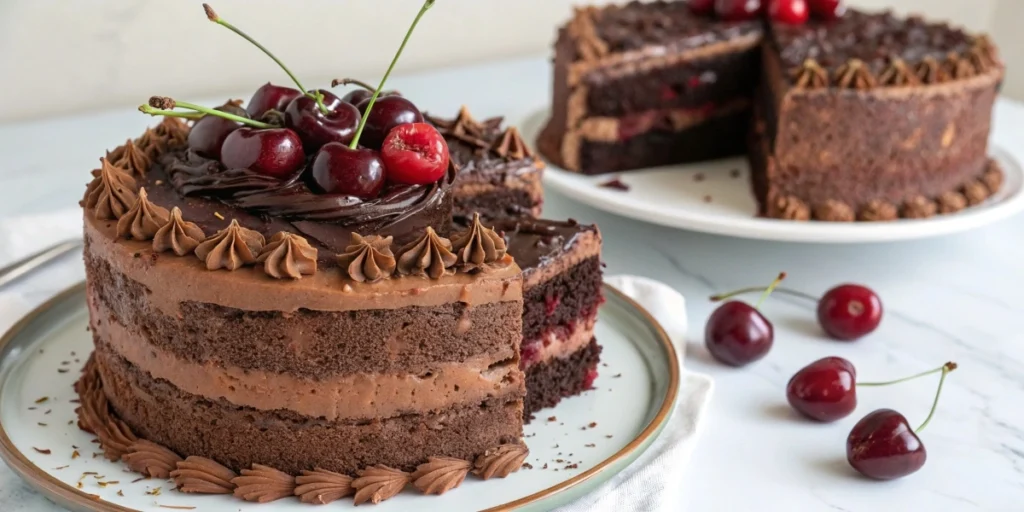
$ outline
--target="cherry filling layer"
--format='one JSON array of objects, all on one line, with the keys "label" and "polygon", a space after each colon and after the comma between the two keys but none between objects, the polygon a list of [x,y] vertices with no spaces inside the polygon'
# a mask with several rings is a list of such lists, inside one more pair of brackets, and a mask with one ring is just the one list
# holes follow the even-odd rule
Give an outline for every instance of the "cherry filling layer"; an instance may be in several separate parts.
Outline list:
[{"label": "cherry filling layer", "polygon": [[579,317],[564,324],[547,327],[537,336],[524,340],[521,346],[521,354],[520,367],[524,370],[535,364],[557,358],[565,358],[586,347],[593,337],[594,326],[597,318],[597,309],[600,304],[596,304]]}]

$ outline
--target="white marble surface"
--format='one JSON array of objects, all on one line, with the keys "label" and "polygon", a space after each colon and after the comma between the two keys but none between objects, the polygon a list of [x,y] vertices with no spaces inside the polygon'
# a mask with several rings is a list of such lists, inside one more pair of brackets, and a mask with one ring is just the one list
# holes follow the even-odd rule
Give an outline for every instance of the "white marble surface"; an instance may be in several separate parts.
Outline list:
[{"label": "white marble surface", "polygon": [[[1019,302],[1024,285],[1024,216],[966,234],[917,242],[846,246],[808,245],[747,241],[672,230],[614,217],[549,193],[544,214],[557,218],[570,216],[600,225],[605,235],[605,257],[610,273],[636,273],[663,280],[688,296],[690,320],[688,366],[714,376],[718,384],[709,419],[687,474],[678,476],[691,511],[802,510],[876,511],[885,510],[1024,510],[1024,370],[1024,308]],[[845,464],[845,436],[858,417],[880,406],[901,410],[915,425],[927,414],[936,381],[919,381],[885,389],[865,389],[856,416],[830,425],[811,424],[793,416],[785,402],[784,387],[792,373],[811,360],[836,354],[853,360],[865,381],[911,374],[955,359],[962,368],[951,375],[936,418],[922,435],[930,460],[920,472],[900,481],[881,483],[861,479]],[[0,126],[0,217],[67,207],[79,200],[89,170],[104,149],[138,133],[148,120],[129,108],[83,117]],[[769,301],[764,310],[776,326],[776,346],[766,359],[745,369],[727,369],[710,360],[703,346],[703,323],[713,306],[702,298],[714,292],[765,282],[781,270],[789,271],[788,286],[816,294],[844,280],[868,284],[878,291],[887,307],[884,321],[876,334],[852,344],[825,340],[814,322],[813,305],[780,296]],[[466,101],[479,116],[506,113],[512,118],[544,105],[547,97],[547,64],[541,58],[397,79],[394,85],[430,111],[448,113]],[[0,510],[11,512],[57,510],[0,466]],[[1024,161],[1024,106],[1003,102],[998,109],[996,140]],[[40,299],[53,290],[38,290]]]}]

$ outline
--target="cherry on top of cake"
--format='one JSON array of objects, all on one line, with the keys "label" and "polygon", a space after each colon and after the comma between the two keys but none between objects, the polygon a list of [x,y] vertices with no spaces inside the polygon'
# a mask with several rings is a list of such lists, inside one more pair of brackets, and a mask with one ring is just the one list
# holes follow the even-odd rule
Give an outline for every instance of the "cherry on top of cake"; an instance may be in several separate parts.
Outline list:
[{"label": "cherry on top of cake", "polygon": [[460,174],[468,173],[496,171],[534,170],[535,156],[523,139],[518,129],[513,126],[502,127],[503,117],[496,117],[479,121],[474,118],[466,106],[462,106],[456,117],[451,119],[425,114],[426,120],[438,129],[447,142],[451,160],[459,170]]}]

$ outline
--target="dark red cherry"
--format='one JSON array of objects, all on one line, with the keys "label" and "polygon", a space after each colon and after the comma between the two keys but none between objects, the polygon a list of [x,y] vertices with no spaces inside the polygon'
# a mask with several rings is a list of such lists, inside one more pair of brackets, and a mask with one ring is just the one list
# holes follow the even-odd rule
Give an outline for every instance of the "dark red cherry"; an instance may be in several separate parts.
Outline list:
[{"label": "dark red cherry", "polygon": [[868,414],[855,425],[848,436],[846,446],[848,462],[860,473],[871,478],[882,480],[896,479],[917,472],[926,463],[927,455],[925,447],[904,416],[892,409],[880,409]]},{"label": "dark red cherry", "polygon": [[869,288],[861,285],[851,284],[844,284],[828,290],[818,302],[817,314],[819,323],[828,335],[836,339],[846,341],[855,340],[872,332],[877,328],[881,321],[883,310],[882,304],[877,294]]},{"label": "dark red cherry", "polygon": [[737,301],[729,301],[718,307],[708,319],[705,330],[705,343],[710,353],[718,360],[728,365],[740,367],[760,359],[766,355],[773,345],[773,326],[757,309],[745,303]]},{"label": "dark red cherry", "polygon": [[[341,100],[358,106],[361,103],[368,100],[372,95],[372,91],[364,88],[358,88],[351,91],[344,96]],[[378,97],[395,96],[401,96],[398,91],[383,91]],[[360,109],[360,113],[365,110]]]},{"label": "dark red cherry", "polygon": [[856,381],[856,369],[850,361],[840,357],[827,357],[809,364],[797,372],[789,381],[786,391],[787,400],[793,408],[809,418],[824,422],[831,422],[845,417],[852,413],[857,406]]},{"label": "dark red cherry", "polygon": [[809,11],[816,17],[823,20],[828,21],[836,20],[844,15],[846,11],[845,1],[841,0],[807,0]]},{"label": "dark red cherry", "polygon": [[[188,135],[188,144],[190,148],[206,158],[220,159],[222,147],[226,138],[242,125],[238,122],[213,115],[205,115],[194,124]],[[248,118],[246,111],[239,107],[232,105],[217,107],[218,110],[239,116]]]},{"label": "dark red cherry", "polygon": [[293,175],[305,162],[305,156],[299,136],[292,129],[282,128],[259,129],[245,126],[233,131],[224,142],[221,153],[221,161],[227,169],[246,168],[258,173],[283,179]]},{"label": "dark red cherry", "polygon": [[769,18],[773,21],[785,24],[794,25],[800,25],[806,23],[809,17],[808,5],[806,0],[768,0],[768,12]]},{"label": "dark red cherry", "polygon": [[719,18],[726,21],[744,21],[756,19],[760,14],[762,10],[762,0],[715,0],[715,11]]},{"label": "dark red cherry", "polygon": [[353,138],[361,117],[355,106],[344,102],[330,91],[320,90],[323,95],[323,103],[329,113],[324,114],[320,109],[315,99],[305,95],[300,96],[291,101],[285,109],[285,125],[297,132],[302,139],[305,151],[309,154],[313,154],[322,146],[331,142],[339,142],[347,145]]},{"label": "dark red cherry", "polygon": [[404,184],[427,184],[436,182],[445,175],[449,164],[449,150],[444,138],[432,125],[425,123],[400,124],[391,130],[384,140],[380,155],[388,171],[389,182]]},{"label": "dark red cherry", "polygon": [[713,13],[715,6],[715,0],[688,0],[688,5],[691,11],[698,14],[705,15]]},{"label": "dark red cherry", "polygon": [[341,143],[328,143],[321,147],[311,163],[311,171],[314,187],[322,193],[349,195],[369,200],[378,197],[384,186],[387,173],[385,165],[378,152],[364,148],[352,149]]},{"label": "dark red cherry", "polygon": [[274,85],[268,82],[259,88],[253,95],[246,106],[246,111],[250,118],[259,120],[267,111],[274,110],[283,113],[289,103],[303,94],[298,89]]},{"label": "dark red cherry", "polygon": [[[418,108],[409,100],[400,96],[384,96],[378,98],[368,116],[360,142],[365,147],[376,149],[381,148],[385,137],[395,127],[401,124],[414,123],[421,123],[425,120]],[[359,104],[358,108],[360,112],[365,112],[369,103],[368,99]]]}]

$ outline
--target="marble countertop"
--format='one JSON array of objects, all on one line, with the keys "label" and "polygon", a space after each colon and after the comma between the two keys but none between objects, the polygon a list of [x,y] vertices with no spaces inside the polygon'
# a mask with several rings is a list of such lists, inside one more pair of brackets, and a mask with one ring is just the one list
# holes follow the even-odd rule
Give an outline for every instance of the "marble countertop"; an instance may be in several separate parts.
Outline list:
[{"label": "marble countertop", "polygon": [[[1024,285],[1024,215],[965,234],[915,242],[837,246],[750,241],[679,231],[632,221],[582,206],[554,193],[548,193],[544,216],[597,222],[604,232],[607,273],[639,273],[668,283],[688,297],[690,321],[687,368],[712,375],[717,383],[709,417],[687,473],[679,476],[690,511],[801,510],[875,511],[882,510],[1021,510],[1024,505],[1024,369],[1024,306],[1019,302]],[[930,460],[920,472],[902,480],[882,483],[861,479],[845,462],[845,437],[859,416],[880,407],[897,408],[915,425],[927,415],[937,381],[925,379],[889,388],[861,390],[859,410],[851,417],[830,425],[811,424],[796,417],[785,403],[784,388],[791,375],[808,362],[832,354],[853,360],[863,380],[885,380],[932,368],[952,359],[961,368],[950,376],[936,417],[922,436]],[[0,218],[74,206],[101,151],[139,133],[150,120],[127,107],[119,111],[0,126]],[[860,282],[875,288],[887,308],[882,325],[875,334],[853,344],[825,340],[814,320],[814,305],[782,296],[771,299],[763,309],[776,326],[775,348],[765,359],[745,369],[728,369],[711,360],[703,345],[703,324],[714,305],[703,299],[713,293],[768,281],[781,270],[789,271],[787,286],[817,295],[840,282]],[[546,104],[549,75],[545,59],[527,59],[397,78],[393,85],[431,112],[448,114],[466,102],[478,116],[505,114],[514,121]],[[0,510],[10,512],[58,510],[0,465]],[[997,140],[1024,162],[1024,106],[1002,101],[997,114]],[[38,290],[40,299],[57,290]]]}]

